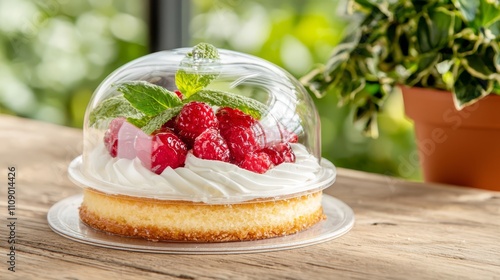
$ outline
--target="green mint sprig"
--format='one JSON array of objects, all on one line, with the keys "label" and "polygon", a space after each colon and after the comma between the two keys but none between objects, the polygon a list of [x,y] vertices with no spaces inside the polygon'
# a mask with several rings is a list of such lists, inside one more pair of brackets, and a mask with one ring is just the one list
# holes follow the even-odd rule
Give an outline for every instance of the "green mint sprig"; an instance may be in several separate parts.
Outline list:
[{"label": "green mint sprig", "polygon": [[181,68],[177,72],[175,78],[176,85],[185,97],[183,101],[177,94],[162,87],[145,81],[133,81],[125,82],[115,85],[116,90],[123,94],[106,99],[90,113],[90,125],[93,125],[100,120],[119,117],[126,117],[127,121],[140,128],[149,135],[160,128],[168,121],[177,115],[184,105],[192,101],[204,102],[212,106],[237,108],[259,120],[267,109],[265,105],[251,98],[227,92],[205,89],[218,75],[204,69],[204,63],[212,64],[219,60],[219,55],[217,49],[211,45],[204,43],[200,43],[194,47],[192,52],[188,53],[181,63]]},{"label": "green mint sprig", "polygon": [[116,87],[117,91],[122,92],[125,99],[129,101],[132,106],[147,116],[153,117],[167,109],[170,108],[182,105],[182,100],[174,93],[162,87],[143,81],[134,81],[120,84]]},{"label": "green mint sprig", "polygon": [[187,97],[188,97],[203,89],[211,83],[211,81],[217,78],[218,74],[208,70],[212,65],[215,65],[219,62],[220,58],[218,51],[214,46],[206,43],[201,43],[196,45],[191,52],[187,53],[186,57],[181,62],[180,69],[176,72],[175,81],[177,88]]},{"label": "green mint sprig", "polygon": [[215,79],[218,75],[212,75],[196,73],[189,73],[182,69],[179,69],[176,73],[175,78],[175,82],[180,92],[182,92],[187,98],[194,94],[203,89],[211,83],[211,81]]},{"label": "green mint sprig", "polygon": [[123,95],[117,95],[119,96],[114,96],[107,99],[101,103],[91,112],[89,116],[90,126],[94,125],[94,124],[100,120],[119,117],[122,116],[126,116],[133,119],[140,119],[144,117],[144,114],[135,108],[127,101]]},{"label": "green mint sprig", "polygon": [[140,126],[144,133],[148,134],[149,135],[163,126],[163,124],[164,124],[177,115],[178,115],[182,108],[182,106],[177,106],[165,110],[157,115],[148,120],[148,122],[142,126]]},{"label": "green mint sprig", "polygon": [[116,86],[116,90],[124,94],[104,100],[97,108],[93,110],[90,116],[91,126],[97,120],[106,118],[125,117],[127,121],[143,130],[146,134],[150,134],[161,127],[167,121],[178,114],[183,105],[182,100],[174,93],[160,86],[144,81],[123,82]]}]

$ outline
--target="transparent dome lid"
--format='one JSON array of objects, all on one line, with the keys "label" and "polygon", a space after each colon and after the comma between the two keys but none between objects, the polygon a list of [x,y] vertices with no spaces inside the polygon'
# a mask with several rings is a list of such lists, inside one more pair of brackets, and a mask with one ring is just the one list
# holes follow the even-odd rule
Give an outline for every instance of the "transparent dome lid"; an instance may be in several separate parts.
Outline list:
[{"label": "transparent dome lid", "polygon": [[327,187],[334,181],[335,173],[333,165],[320,157],[320,123],[317,111],[311,98],[299,82],[287,72],[271,63],[256,57],[228,50],[219,50],[208,44],[201,43],[192,48],[184,48],[150,54],[124,65],[108,76],[94,92],[85,114],[83,155],[71,163],[69,170],[70,176],[77,184],[109,193],[164,199],[212,202],[243,201],[256,198],[283,196]]}]

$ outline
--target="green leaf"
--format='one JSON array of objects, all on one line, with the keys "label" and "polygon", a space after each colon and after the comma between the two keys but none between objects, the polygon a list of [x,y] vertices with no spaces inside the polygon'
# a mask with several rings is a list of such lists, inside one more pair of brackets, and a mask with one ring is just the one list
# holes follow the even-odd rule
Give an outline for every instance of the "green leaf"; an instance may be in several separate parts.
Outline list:
[{"label": "green leaf", "polygon": [[361,31],[357,30],[350,34],[338,45],[334,48],[326,66],[326,72],[330,72],[335,70],[343,63],[347,61],[350,57],[351,53],[356,47],[359,42],[361,35]]},{"label": "green leaf", "polygon": [[247,114],[248,114],[257,119],[259,119],[267,110],[266,106],[258,101],[248,97],[231,93],[221,91],[209,90],[202,90],[193,95],[184,101],[186,102],[195,101],[205,102],[213,106],[237,108]]},{"label": "green leaf", "polygon": [[417,45],[422,53],[429,52],[432,48],[430,41],[430,34],[432,27],[430,21],[427,16],[426,14],[420,17],[418,21],[417,34],[416,32],[417,40]]},{"label": "green leaf", "polygon": [[473,54],[466,57],[462,60],[462,64],[467,71],[473,76],[485,80],[495,79],[500,81],[500,73],[497,73],[493,60],[488,59],[481,55],[477,54]]},{"label": "green leaf", "polygon": [[185,58],[181,62],[181,68],[176,72],[175,81],[178,89],[182,92],[184,96],[189,97],[193,94],[207,87],[213,80],[217,78],[219,73],[213,69],[217,64],[219,60],[219,56],[217,48],[209,44],[204,43],[200,43],[193,48],[192,52],[188,53]]},{"label": "green leaf", "polygon": [[334,83],[328,78],[330,77],[325,77],[324,68],[317,68],[312,71],[305,76],[301,78],[301,82],[306,88],[308,90],[319,98],[321,98],[325,96],[328,90],[328,89],[332,88]]},{"label": "green leaf", "polygon": [[439,7],[434,10],[429,12],[430,19],[432,23],[431,41],[432,45],[436,48],[444,47],[451,39],[453,35],[454,31],[455,19],[455,13],[449,11],[444,7]]},{"label": "green leaf", "polygon": [[140,128],[145,132],[145,133],[149,135],[155,131],[159,129],[167,122],[174,117],[181,111],[182,107],[183,106],[179,106],[177,107],[169,108],[162,112],[158,115],[148,120],[148,122]]},{"label": "green leaf", "polygon": [[493,88],[492,93],[499,95],[500,95],[500,85],[499,83],[495,83]]},{"label": "green leaf", "polygon": [[206,43],[200,43],[196,45],[193,48],[192,52],[188,53],[187,55],[188,57],[192,57],[196,60],[197,59],[203,59],[218,60],[220,57],[217,48],[216,49],[213,45]]},{"label": "green leaf", "polygon": [[481,0],[453,0],[454,3],[461,13],[466,21],[476,30],[484,29],[488,29],[491,27],[493,34],[497,35],[499,34],[495,34],[498,30],[498,22],[500,19],[500,7],[499,3],[495,1]]},{"label": "green leaf", "polygon": [[[354,69],[347,69],[343,73],[339,71],[338,76],[337,82],[333,83],[334,87],[341,89],[339,92],[340,100],[338,101],[342,103],[344,102],[346,103],[354,99],[359,92],[366,88],[366,80],[362,77],[357,77]],[[349,83],[343,83],[340,81],[346,80],[346,79],[353,82]],[[338,86],[342,85],[342,87]]]},{"label": "green leaf", "polygon": [[444,9],[438,9],[431,11],[427,14],[423,13],[418,22],[417,38],[421,52],[424,53],[428,52],[432,50],[444,47],[450,40],[453,33],[454,21],[454,14]]},{"label": "green leaf", "polygon": [[301,83],[311,92],[319,98],[323,97],[330,88],[335,88],[337,83],[338,83],[345,68],[346,63],[350,58],[352,53],[356,48],[356,46],[359,42],[361,35],[361,31],[357,30],[347,36],[339,45],[335,47],[330,57],[326,66],[314,70],[300,79]]},{"label": "green leaf", "polygon": [[183,94],[184,96],[188,97],[197,92],[203,89],[211,83],[211,81],[215,79],[219,75],[213,74],[206,74],[198,72],[188,72],[183,69],[179,69],[176,73],[175,77],[175,81],[178,88]]},{"label": "green leaf", "polygon": [[486,28],[491,27],[489,26],[500,20],[500,5],[498,2],[494,1],[481,0],[480,2],[480,6],[477,24],[481,27]]},{"label": "green leaf", "polygon": [[434,69],[441,58],[441,54],[440,53],[436,53],[430,52],[431,53],[424,54],[420,56],[418,61],[416,61],[416,63],[417,69],[416,69],[414,74],[407,78],[406,84],[412,86],[416,84],[424,77],[430,74],[433,69]]},{"label": "green leaf", "polygon": [[[498,37],[500,37],[500,18],[499,21],[495,22],[489,26],[488,30],[495,36]],[[499,12],[500,14],[500,11]]]},{"label": "green leaf", "polygon": [[490,93],[493,89],[493,81],[489,79],[489,81],[476,78],[470,75],[467,71],[463,71],[458,77],[454,86],[454,100],[457,108],[461,109],[468,105],[473,103]]},{"label": "green leaf", "polygon": [[153,117],[166,109],[178,106],[182,104],[181,99],[173,92],[169,91],[163,87],[152,84],[145,81],[135,81],[131,82],[126,82],[118,85],[117,90],[123,93],[123,96],[129,101],[132,106],[147,116]]},{"label": "green leaf", "polygon": [[480,4],[480,0],[454,0],[453,3],[455,6],[461,13],[466,21],[471,22],[475,20],[477,10],[478,10]]},{"label": "green leaf", "polygon": [[127,122],[128,122],[139,128],[141,128],[147,124],[150,121],[151,117],[147,116],[143,116],[142,118],[138,118],[130,117],[127,118]]},{"label": "green leaf", "polygon": [[355,2],[360,5],[364,7],[364,8],[371,9],[369,10],[376,8],[376,3],[372,3],[375,1],[365,0],[356,0]]},{"label": "green leaf", "polygon": [[370,99],[366,99],[364,104],[359,104],[356,109],[353,118],[354,118],[354,122],[356,126],[360,126],[364,134],[369,137],[376,138],[378,137],[378,131],[377,118],[378,106]]},{"label": "green leaf", "polygon": [[142,118],[144,115],[130,104],[122,95],[118,95],[107,99],[98,105],[95,109],[91,111],[89,118],[90,126],[94,125],[97,122],[109,118],[123,117],[130,118]]}]

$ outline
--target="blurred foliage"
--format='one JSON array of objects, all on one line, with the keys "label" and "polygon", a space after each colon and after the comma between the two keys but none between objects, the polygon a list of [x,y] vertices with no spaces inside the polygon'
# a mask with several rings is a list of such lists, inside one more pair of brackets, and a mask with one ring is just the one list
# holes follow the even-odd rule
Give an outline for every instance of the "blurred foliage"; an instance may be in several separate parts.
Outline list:
[{"label": "blurred foliage", "polygon": [[141,1],[98,0],[43,0],[39,1],[19,0],[0,0],[0,112],[72,126],[81,127],[86,106],[93,91],[104,77],[122,64],[147,53],[146,41],[147,28],[144,21],[146,9]]},{"label": "blurred foliage", "polygon": [[355,122],[361,122],[368,136],[376,136],[378,132],[376,116],[387,96],[399,90],[398,85],[449,91],[453,94],[455,107],[459,110],[476,102],[489,94],[500,93],[500,48],[500,1],[478,0],[465,4],[459,0],[435,0],[429,1],[385,0],[379,1],[349,0],[350,8],[349,15],[360,19],[360,24],[345,36],[333,51],[331,56],[325,64],[315,69],[309,74],[302,81],[313,94],[320,96],[330,89],[334,89],[342,98],[342,103],[354,103],[356,108]]},{"label": "blurred foliage", "polygon": [[[116,68],[138,57],[147,53],[146,2],[130,0],[42,0],[38,1],[22,0],[0,0],[0,113],[8,113],[76,127],[81,127],[86,106],[93,91],[104,78]],[[219,47],[245,52],[261,57],[281,66],[298,78],[310,71],[314,66],[327,60],[333,48],[341,38],[348,20],[341,18],[337,0],[291,0],[287,1],[243,0],[192,0],[192,13],[191,28],[192,44],[204,41]],[[324,98],[315,100],[321,119],[323,156],[333,162],[336,166],[410,178],[420,178],[418,163],[415,158],[415,148],[411,126],[404,117],[401,96],[395,95],[387,101],[386,110],[379,116],[380,136],[377,140],[363,137],[360,131],[352,126],[352,113],[349,107],[337,107],[338,100],[334,94],[329,94]]]}]

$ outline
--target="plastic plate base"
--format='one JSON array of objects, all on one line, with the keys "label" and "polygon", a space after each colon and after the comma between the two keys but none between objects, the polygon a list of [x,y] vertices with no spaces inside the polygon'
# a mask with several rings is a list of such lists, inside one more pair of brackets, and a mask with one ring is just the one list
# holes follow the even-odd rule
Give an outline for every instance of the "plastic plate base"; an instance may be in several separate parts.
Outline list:
[{"label": "plastic plate base", "polygon": [[322,221],[308,229],[292,235],[253,241],[243,241],[212,243],[180,242],[154,242],[143,239],[120,236],[106,233],[92,228],[80,221],[78,210],[83,198],[82,194],[66,198],[53,205],[50,209],[47,216],[49,225],[53,231],[62,236],[78,242],[108,248],[132,251],[155,253],[182,254],[231,254],[265,252],[297,248],[316,244],[337,238],[348,232],[354,226],[354,214],[351,208],[340,200],[328,195],[323,195],[322,206],[327,219]]}]

